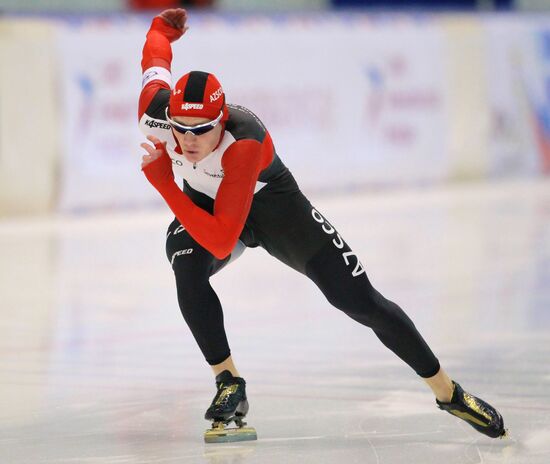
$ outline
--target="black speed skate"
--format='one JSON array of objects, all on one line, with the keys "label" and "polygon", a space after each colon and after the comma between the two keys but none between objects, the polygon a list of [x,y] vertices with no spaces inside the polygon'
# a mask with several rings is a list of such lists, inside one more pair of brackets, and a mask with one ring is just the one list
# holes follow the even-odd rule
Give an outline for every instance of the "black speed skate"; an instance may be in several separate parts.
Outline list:
[{"label": "black speed skate", "polygon": [[482,400],[464,391],[459,384],[453,381],[454,389],[451,401],[447,403],[441,402],[436,399],[436,402],[439,408],[448,412],[462,419],[478,431],[492,438],[501,438],[506,436],[507,432],[504,426],[503,418],[495,408]]},{"label": "black speed skate", "polygon": [[[246,383],[244,379],[239,377],[234,377],[227,369],[216,377],[216,382],[217,392],[210,406],[205,414],[205,419],[212,421],[212,428],[205,431],[204,438],[206,443],[214,443],[253,440],[257,440],[257,435],[255,429],[251,427],[245,427],[247,423],[243,422],[249,408],[246,396]],[[236,424],[237,428],[226,428],[233,420]]]}]

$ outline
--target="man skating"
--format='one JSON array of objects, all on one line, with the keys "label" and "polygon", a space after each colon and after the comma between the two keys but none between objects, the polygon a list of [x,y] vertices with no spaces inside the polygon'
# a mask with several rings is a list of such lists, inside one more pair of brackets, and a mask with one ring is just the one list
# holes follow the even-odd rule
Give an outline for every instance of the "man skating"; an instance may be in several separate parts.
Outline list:
[{"label": "man skating", "polygon": [[[253,429],[244,428],[242,420],[248,412],[245,382],[234,365],[225,332],[221,304],[209,281],[210,277],[239,256],[245,248],[261,246],[271,255],[312,280],[332,305],[360,323],[371,328],[382,343],[409,365],[432,389],[439,407],[464,420],[486,436],[499,437],[505,434],[502,417],[493,407],[466,392],[445,373],[437,359],[412,322],[399,306],[383,297],[371,284],[359,259],[332,225],[304,196],[292,175],[277,154],[268,131],[254,113],[241,106],[227,104],[222,87],[214,75],[203,71],[192,71],[180,78],[172,89],[170,71],[172,56],[170,43],[180,38],[186,31],[187,14],[182,8],[163,11],[153,20],[143,51],[143,86],[139,103],[140,126],[152,144],[142,143],[144,151],[142,169],[148,180],[162,196],[177,218],[168,227],[166,251],[175,276],[179,305],[184,318],[216,378],[217,392],[204,417],[216,425],[207,437],[214,441],[255,438]],[[240,428],[229,434],[223,426],[234,420]],[[174,173],[184,180],[183,192],[174,179]]]}]

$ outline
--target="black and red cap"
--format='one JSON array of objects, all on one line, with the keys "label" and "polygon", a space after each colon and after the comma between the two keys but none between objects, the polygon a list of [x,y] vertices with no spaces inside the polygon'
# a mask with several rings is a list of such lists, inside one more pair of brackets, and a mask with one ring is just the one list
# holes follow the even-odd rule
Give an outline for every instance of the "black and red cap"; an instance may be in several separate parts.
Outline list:
[{"label": "black and red cap", "polygon": [[184,116],[193,117],[198,117],[210,119],[216,119],[222,110],[223,112],[222,122],[226,120],[228,115],[227,108],[225,102],[225,95],[219,81],[213,74],[201,71],[193,71],[186,74],[180,78],[172,90],[170,95],[169,108],[170,117]]}]

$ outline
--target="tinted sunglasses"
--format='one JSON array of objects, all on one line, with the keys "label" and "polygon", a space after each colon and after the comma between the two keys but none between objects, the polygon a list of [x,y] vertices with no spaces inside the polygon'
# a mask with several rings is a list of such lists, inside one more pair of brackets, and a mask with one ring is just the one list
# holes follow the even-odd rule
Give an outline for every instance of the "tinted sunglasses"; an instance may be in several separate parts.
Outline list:
[{"label": "tinted sunglasses", "polygon": [[185,134],[190,131],[194,135],[198,136],[206,133],[210,131],[218,125],[223,116],[223,109],[217,118],[211,121],[193,126],[189,126],[183,125],[174,120],[169,117],[168,112],[168,106],[165,111],[166,116],[167,120],[173,129],[180,133]]}]

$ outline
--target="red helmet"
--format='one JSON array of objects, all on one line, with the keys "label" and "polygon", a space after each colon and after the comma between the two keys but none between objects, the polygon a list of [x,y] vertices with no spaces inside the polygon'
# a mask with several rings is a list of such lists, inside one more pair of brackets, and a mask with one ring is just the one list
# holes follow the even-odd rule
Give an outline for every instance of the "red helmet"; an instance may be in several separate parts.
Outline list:
[{"label": "red helmet", "polygon": [[225,102],[225,95],[221,86],[217,78],[212,74],[201,71],[193,71],[186,74],[180,78],[174,87],[171,92],[169,104],[169,113],[170,117],[180,116],[199,117],[210,119],[216,119],[223,110],[222,122],[226,120],[228,115],[227,108]]}]

